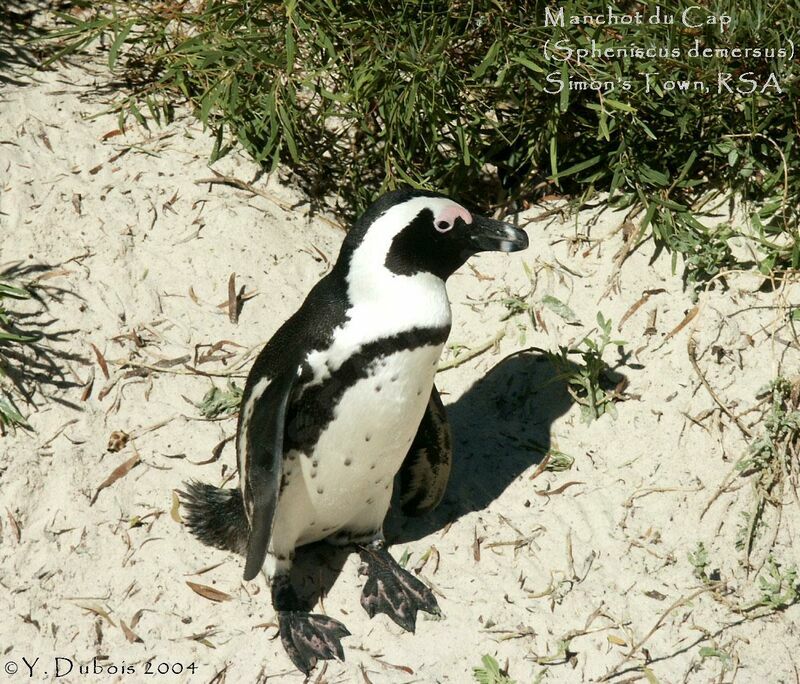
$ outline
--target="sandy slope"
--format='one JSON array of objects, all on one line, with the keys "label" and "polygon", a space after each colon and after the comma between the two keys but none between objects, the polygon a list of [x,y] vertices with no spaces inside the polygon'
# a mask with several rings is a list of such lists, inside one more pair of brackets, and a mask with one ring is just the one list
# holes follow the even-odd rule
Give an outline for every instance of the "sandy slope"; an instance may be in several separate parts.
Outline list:
[{"label": "sandy slope", "polygon": [[[730,290],[709,290],[696,303],[648,242],[625,262],[614,290],[603,297],[622,238],[620,214],[590,211],[569,219],[556,212],[528,226],[532,247],[523,254],[481,256],[449,282],[455,322],[450,342],[473,350],[506,331],[496,347],[438,375],[458,443],[457,464],[445,502],[431,519],[390,521],[395,554],[410,553],[413,567],[430,547],[437,549],[419,574],[438,591],[445,620],[420,619],[416,635],[404,634],[382,615],[370,621],[359,606],[358,557],[311,551],[301,567],[309,595],[324,590],[324,610],[350,627],[345,663],[330,663],[319,682],[467,682],[483,654],[494,654],[517,681],[594,681],[618,669],[618,681],[646,681],[641,670],[626,671],[650,656],[652,674],[662,682],[796,682],[799,607],[760,620],[744,620],[701,588],[686,555],[703,540],[736,605],[758,599],[757,584],[744,571],[735,543],[741,512],[750,506],[750,483],[740,478],[699,517],[746,446],[742,433],[716,406],[691,366],[686,343],[693,334],[701,368],[718,394],[752,432],[759,433],[756,391],[781,369],[798,369],[798,348],[777,305],[799,302],[798,288],[760,294],[753,276],[730,277]],[[173,489],[190,476],[219,484],[235,467],[230,443],[213,463],[212,448],[235,431],[234,420],[204,421],[190,403],[226,380],[187,373],[181,363],[163,372],[119,365],[124,361],[147,366],[209,351],[207,346],[225,339],[232,358],[197,365],[204,372],[247,371],[246,351],[265,342],[334,259],[343,233],[320,217],[309,217],[301,196],[275,179],[256,179],[255,186],[279,200],[197,180],[213,175],[207,167],[208,137],[189,118],[150,132],[136,127],[116,136],[116,118],[104,114],[90,74],[73,67],[0,92],[0,263],[45,264],[43,285],[52,331],[66,332],[53,348],[72,357],[63,389],[44,384],[29,419],[36,432],[0,437],[0,505],[3,515],[0,554],[0,650],[21,669],[38,656],[37,678],[53,678],[55,656],[75,660],[74,671],[59,681],[80,681],[77,664],[96,656],[137,670],[118,679],[144,682],[146,662],[196,664],[196,673],[159,679],[207,682],[223,671],[230,681],[301,681],[278,644],[265,583],[241,581],[242,560],[199,545],[170,514]],[[597,311],[612,319],[626,354],[609,347],[605,357],[629,382],[617,413],[586,425],[541,353],[514,353],[531,346],[553,350],[581,339],[594,326]],[[787,492],[775,555],[785,566],[799,562],[800,512]],[[255,296],[244,304],[238,324],[231,323],[225,305],[230,273]],[[550,444],[575,459],[571,470],[530,477]],[[251,182],[258,170],[240,154],[216,163],[215,170]],[[527,312],[504,320],[508,296],[521,296],[543,319],[535,328]],[[568,303],[582,324],[570,325],[541,302],[546,294]],[[142,462],[98,494],[97,489],[115,468],[138,454]],[[216,603],[193,592],[187,580],[212,587],[232,597]],[[108,436],[117,429],[134,435],[122,452],[107,453]],[[662,289],[630,316],[618,333],[617,323],[646,290]],[[726,673],[721,658],[699,656],[703,646],[718,648],[733,658]],[[111,379],[106,381],[91,344],[108,359]],[[684,329],[668,337],[697,303],[700,311]],[[522,224],[554,207],[548,204],[521,215]],[[753,565],[761,565],[769,530],[754,554]],[[93,390],[84,402],[80,385],[94,374]],[[646,640],[626,663],[626,652]]]}]

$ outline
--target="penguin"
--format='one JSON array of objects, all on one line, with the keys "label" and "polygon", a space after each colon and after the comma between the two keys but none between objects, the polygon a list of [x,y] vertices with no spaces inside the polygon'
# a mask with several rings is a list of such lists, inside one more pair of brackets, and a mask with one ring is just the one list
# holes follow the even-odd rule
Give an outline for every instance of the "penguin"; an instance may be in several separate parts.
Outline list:
[{"label": "penguin", "polygon": [[269,582],[283,648],[296,667],[308,676],[319,660],[345,658],[341,640],[350,634],[342,622],[310,611],[301,603],[289,577],[296,548],[323,540],[336,545],[356,545],[363,562],[361,573],[367,576],[360,602],[370,617],[382,612],[407,631],[415,631],[417,611],[441,614],[432,590],[398,564],[387,550],[382,528],[397,480],[403,513],[418,516],[433,509],[442,499],[450,470],[452,446],[445,410],[434,382],[440,356],[451,327],[451,310],[444,281],[476,253],[483,251],[513,252],[528,247],[527,233],[504,222],[476,215],[443,194],[409,189],[386,193],[370,206],[348,231],[333,269],[314,286],[299,309],[278,330],[256,358],[244,387],[235,439],[240,488],[224,489],[195,481],[187,482],[181,495],[188,529],[203,543],[245,556],[244,580],[253,580],[263,568]]}]

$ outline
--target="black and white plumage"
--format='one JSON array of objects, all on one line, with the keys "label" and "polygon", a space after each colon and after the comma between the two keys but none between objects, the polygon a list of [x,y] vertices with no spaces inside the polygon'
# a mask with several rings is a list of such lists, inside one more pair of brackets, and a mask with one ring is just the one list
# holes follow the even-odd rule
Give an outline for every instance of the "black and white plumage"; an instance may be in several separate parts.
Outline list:
[{"label": "black and white plumage", "polygon": [[436,600],[424,584],[401,568],[385,550],[382,528],[390,504],[395,476],[399,473],[401,506],[407,514],[422,514],[440,502],[450,470],[451,442],[445,412],[434,383],[439,357],[450,330],[451,312],[444,281],[472,255],[483,250],[514,251],[527,247],[526,233],[505,223],[476,216],[449,198],[433,193],[407,190],[389,193],[374,203],[349,231],[335,266],[311,291],[300,309],[278,330],[254,362],[243,393],[236,440],[240,490],[222,490],[193,481],[183,495],[188,526],[201,541],[246,555],[245,580],[253,579],[263,567],[271,581],[274,607],[278,613],[282,642],[294,663],[307,674],[321,658],[343,657],[340,639],[350,633],[333,619],[304,612],[288,579],[295,548],[320,540],[358,544],[369,575],[361,602],[370,615],[380,611],[413,632],[417,610],[438,613]]}]

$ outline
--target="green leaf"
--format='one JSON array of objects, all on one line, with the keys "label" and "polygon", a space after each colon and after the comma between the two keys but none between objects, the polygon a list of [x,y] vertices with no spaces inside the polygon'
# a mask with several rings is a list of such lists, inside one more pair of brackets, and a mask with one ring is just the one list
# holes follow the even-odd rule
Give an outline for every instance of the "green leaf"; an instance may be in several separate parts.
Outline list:
[{"label": "green leaf", "polygon": [[132,28],[135,24],[136,19],[131,19],[120,27],[120,30],[115,35],[115,37],[109,49],[108,61],[109,69],[113,70],[114,69],[119,51],[129,34]]},{"label": "green leaf", "polygon": [[479,65],[474,71],[471,78],[475,80],[482,78],[486,73],[489,68],[496,60],[500,47],[500,41],[495,41]]},{"label": "green leaf", "polygon": [[546,74],[545,69],[526,58],[518,55],[510,58],[512,62],[515,62],[520,64],[532,71],[539,74]]},{"label": "green leaf", "polygon": [[499,664],[492,656],[487,654],[483,656],[481,660],[483,667],[477,667],[473,668],[473,675],[475,680],[480,684],[515,684],[513,680],[501,672]]},{"label": "green leaf", "polygon": [[604,97],[603,102],[611,106],[611,107],[625,112],[636,113],[637,110],[633,107],[627,104],[612,98],[608,97]]},{"label": "green leaf", "polygon": [[600,162],[603,157],[602,155],[597,155],[582,161],[562,171],[558,174],[557,178],[563,178],[577,173],[591,167]]},{"label": "green leaf", "polygon": [[580,321],[572,309],[555,297],[550,295],[545,295],[542,299],[542,304],[558,315],[570,324],[579,324]]},{"label": "green leaf", "polygon": [[550,137],[549,146],[549,151],[551,171],[551,178],[558,180],[557,144],[557,139],[555,135]]},{"label": "green leaf", "polygon": [[38,340],[41,337],[37,335],[24,335],[9,333],[0,330],[0,342],[5,341],[10,341],[22,343],[31,342]]},{"label": "green leaf", "polygon": [[294,68],[294,63],[296,50],[296,46],[292,24],[287,24],[285,32],[286,58],[286,72],[291,73]]},{"label": "green leaf", "polygon": [[0,422],[1,422],[7,425],[24,427],[25,428],[30,428],[30,426],[25,419],[16,409],[6,397],[0,394]]},{"label": "green leaf", "polygon": [[560,94],[559,105],[559,109],[562,113],[566,112],[568,108],[570,91],[569,84],[569,75],[567,63],[563,61],[561,69],[561,80],[562,88]]},{"label": "green leaf", "polygon": [[25,299],[29,299],[31,295],[27,290],[9,285],[5,283],[0,282],[0,298],[7,296],[13,298],[22,300]]}]

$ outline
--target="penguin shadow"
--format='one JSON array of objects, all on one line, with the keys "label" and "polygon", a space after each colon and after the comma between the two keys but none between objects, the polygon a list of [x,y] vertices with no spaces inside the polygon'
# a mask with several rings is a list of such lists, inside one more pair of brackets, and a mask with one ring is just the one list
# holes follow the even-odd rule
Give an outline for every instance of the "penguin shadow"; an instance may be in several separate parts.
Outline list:
[{"label": "penguin shadow", "polygon": [[[335,583],[354,548],[352,545],[342,546],[335,546],[324,541],[320,541],[296,549],[296,554],[290,574],[292,584],[302,604],[308,607],[319,606],[319,601],[324,599],[330,589]],[[313,610],[313,612],[325,612],[318,610]]]},{"label": "penguin shadow", "polygon": [[[551,446],[551,424],[568,411],[574,402],[568,391],[562,374],[577,369],[576,363],[564,362],[558,369],[545,354],[537,351],[525,350],[501,361],[452,404],[445,403],[452,433],[454,454],[450,478],[443,500],[434,511],[418,518],[410,518],[402,515],[397,505],[393,506],[386,524],[387,540],[396,544],[415,540],[438,531],[468,513],[485,509],[521,474],[541,463]],[[621,378],[620,373],[607,372],[613,378]]]},{"label": "penguin shadow", "polygon": [[[563,375],[578,369],[577,364],[562,360],[558,368],[547,355],[538,351],[525,350],[504,359],[477,381],[457,401],[445,405],[452,432],[454,453],[450,478],[444,498],[434,511],[416,518],[406,517],[400,510],[397,483],[393,504],[384,526],[389,545],[411,542],[438,531],[470,512],[485,509],[502,494],[509,485],[523,473],[539,465],[551,447],[551,427],[554,421],[568,411],[574,402],[567,389]],[[354,546],[336,547],[322,541],[299,549],[292,570],[292,582],[304,603],[314,605],[334,585]],[[605,372],[610,388],[624,378],[617,368],[628,361],[623,356],[616,368],[606,368]]]}]

